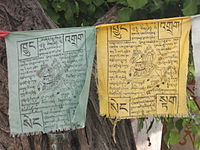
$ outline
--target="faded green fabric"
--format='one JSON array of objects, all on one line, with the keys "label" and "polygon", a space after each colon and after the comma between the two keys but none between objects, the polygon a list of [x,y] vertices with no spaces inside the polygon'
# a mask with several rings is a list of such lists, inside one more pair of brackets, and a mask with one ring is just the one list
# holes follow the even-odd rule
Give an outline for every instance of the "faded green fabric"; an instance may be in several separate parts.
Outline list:
[{"label": "faded green fabric", "polygon": [[78,28],[69,28],[35,31],[13,32],[9,34],[6,38],[8,65],[9,91],[9,117],[11,133],[14,135],[22,133],[28,133],[45,132],[83,128],[85,125],[87,104],[88,100],[90,81],[93,60],[95,52],[96,36],[96,31],[95,27],[82,27]]}]

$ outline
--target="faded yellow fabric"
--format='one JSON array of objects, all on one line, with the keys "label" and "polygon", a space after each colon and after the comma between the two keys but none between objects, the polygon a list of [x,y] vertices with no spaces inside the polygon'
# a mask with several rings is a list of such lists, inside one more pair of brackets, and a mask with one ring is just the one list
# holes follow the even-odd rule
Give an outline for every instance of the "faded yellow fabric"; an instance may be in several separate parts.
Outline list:
[{"label": "faded yellow fabric", "polygon": [[154,20],[149,20],[132,22],[115,24],[99,25],[97,33],[97,61],[98,83],[98,89],[100,105],[100,114],[105,115],[110,118],[126,118],[152,116],[187,116],[186,93],[186,82],[188,67],[187,69],[189,49],[189,34],[191,26],[191,17],[177,17],[179,18],[174,18]]}]

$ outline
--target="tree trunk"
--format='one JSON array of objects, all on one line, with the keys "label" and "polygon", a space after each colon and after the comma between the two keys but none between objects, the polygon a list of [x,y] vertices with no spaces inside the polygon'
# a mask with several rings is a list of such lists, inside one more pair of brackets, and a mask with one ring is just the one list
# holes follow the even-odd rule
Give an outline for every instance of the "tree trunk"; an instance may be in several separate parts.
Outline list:
[{"label": "tree trunk", "polygon": [[[70,131],[53,133],[30,136],[22,135],[18,137],[11,137],[10,133],[8,115],[8,104],[9,100],[8,93],[7,62],[6,52],[5,47],[5,43],[2,38],[0,41],[0,150],[80,150],[96,150],[135,150],[135,144],[132,133],[131,125],[129,120],[125,120],[121,121],[117,126],[116,131],[116,144],[113,140],[112,135],[112,125],[109,120],[99,116],[99,109],[96,85],[95,82],[94,74],[92,75],[90,93],[87,112],[86,128],[72,131]],[[16,31],[48,29],[57,27],[45,14],[37,0],[0,0],[0,30]],[[117,6],[108,12],[105,16],[98,20],[97,24],[106,23],[116,22],[116,14],[118,9]]]}]

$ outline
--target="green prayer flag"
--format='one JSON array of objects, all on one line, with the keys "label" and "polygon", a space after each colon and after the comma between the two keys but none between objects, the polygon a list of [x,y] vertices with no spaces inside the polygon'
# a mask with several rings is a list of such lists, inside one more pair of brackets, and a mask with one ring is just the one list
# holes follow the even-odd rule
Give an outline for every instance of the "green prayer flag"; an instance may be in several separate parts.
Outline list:
[{"label": "green prayer flag", "polygon": [[96,34],[96,27],[80,27],[78,28],[68,28],[34,31],[12,32],[5,38],[7,47],[8,69],[9,91],[9,117],[11,133],[14,135],[22,133],[28,133],[45,132],[74,129],[82,128],[85,126],[86,112],[89,90],[93,59],[95,54]]}]

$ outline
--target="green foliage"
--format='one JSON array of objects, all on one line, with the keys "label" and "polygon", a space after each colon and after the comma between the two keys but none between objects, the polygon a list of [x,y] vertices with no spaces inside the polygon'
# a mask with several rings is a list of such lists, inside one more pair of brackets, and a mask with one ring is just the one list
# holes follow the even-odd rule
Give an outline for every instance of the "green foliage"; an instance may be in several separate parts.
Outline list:
[{"label": "green foliage", "polygon": [[132,15],[133,9],[128,7],[123,7],[125,8],[121,8],[118,13],[118,16],[119,20],[124,21],[122,22],[129,21],[130,20]]},{"label": "green foliage", "polygon": [[180,132],[183,128],[183,120],[181,119],[179,119],[175,122],[173,118],[168,118],[167,120],[166,118],[164,124],[167,124],[167,132],[165,133],[164,140],[165,142],[168,146],[176,144],[179,142],[181,137],[180,136]]},{"label": "green foliage", "polygon": [[200,5],[200,1],[198,0],[185,0],[184,2],[182,11],[185,16],[193,15],[197,13],[198,11],[198,5]]},{"label": "green foliage", "polygon": [[169,134],[169,141],[168,141],[170,145],[173,145],[179,142],[180,140],[180,135],[174,128]]},{"label": "green foliage", "polygon": [[175,127],[178,129],[179,133],[180,133],[183,128],[183,120],[182,119],[178,119],[175,123]]},{"label": "green foliage", "polygon": [[93,25],[97,19],[104,15],[111,7],[117,4],[121,6],[121,8],[118,13],[118,18],[120,22],[128,21],[132,21],[146,19],[153,19],[167,17],[185,16],[197,14],[199,10],[200,0],[39,0],[39,1],[44,9],[54,22],[61,27],[76,26],[82,26]]},{"label": "green foliage", "polygon": [[[200,115],[196,115],[199,114],[200,114],[200,113],[196,105],[192,99],[188,99],[188,106],[190,113],[189,117],[176,119],[172,118],[166,118],[162,120],[165,125],[167,126],[167,130],[164,136],[164,140],[165,142],[168,146],[176,144],[180,141],[180,132],[183,128],[186,124],[187,125],[191,126],[192,135],[197,137],[199,137],[195,139],[195,147],[199,149],[200,147]],[[196,114],[195,115],[191,112],[196,112]]]},{"label": "green foliage", "polygon": [[39,1],[44,9],[54,22],[61,27],[78,26],[84,26],[91,25],[95,23],[97,19],[104,15],[113,5],[112,3],[108,3],[107,1],[103,0],[39,0]]},{"label": "green foliage", "polygon": [[148,0],[127,0],[128,6],[133,8],[134,10],[139,9],[145,6],[148,2]]}]

